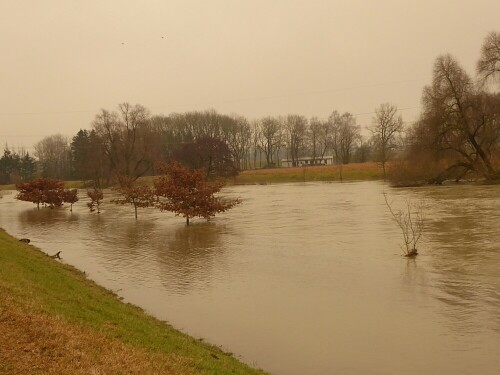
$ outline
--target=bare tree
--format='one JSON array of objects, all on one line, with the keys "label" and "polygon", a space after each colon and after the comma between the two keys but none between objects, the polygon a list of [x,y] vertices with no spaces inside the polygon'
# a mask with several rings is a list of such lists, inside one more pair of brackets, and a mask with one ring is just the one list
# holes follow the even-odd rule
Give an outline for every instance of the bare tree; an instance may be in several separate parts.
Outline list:
[{"label": "bare tree", "polygon": [[252,121],[251,132],[251,136],[253,155],[253,164],[252,168],[255,169],[257,168],[257,154],[259,153],[260,149],[259,145],[260,137],[260,123],[257,119]]},{"label": "bare tree", "polygon": [[500,123],[499,119],[500,111],[498,97],[477,91],[474,83],[454,58],[449,55],[444,55],[437,59],[434,68],[433,84],[424,89],[423,99],[424,111],[420,124],[423,136],[432,136],[434,144],[441,150],[448,151],[455,161],[447,170],[460,168],[465,171],[475,171],[491,179],[498,175],[492,162],[492,151],[497,145],[500,134]]},{"label": "bare tree", "polygon": [[479,75],[481,82],[484,83],[490,79],[500,78],[500,32],[491,32],[485,39],[482,46],[481,53],[481,57],[477,64],[477,71]]},{"label": "bare tree", "polygon": [[70,177],[71,165],[70,166],[71,156],[69,142],[67,137],[58,134],[46,137],[34,145],[35,151],[35,156],[38,158],[41,169],[41,175],[45,177],[65,179]]},{"label": "bare tree", "polygon": [[302,150],[304,149],[305,145],[306,138],[307,132],[307,120],[304,116],[296,115],[288,115],[285,120],[285,128],[289,152],[292,160],[292,166],[298,166],[298,159]]},{"label": "bare tree", "polygon": [[394,221],[396,222],[400,229],[403,237],[404,246],[403,250],[406,257],[413,257],[418,255],[417,245],[424,231],[424,217],[422,204],[413,202],[409,199],[405,200],[404,207],[400,209],[394,209],[393,204],[389,202],[386,194],[384,191],[384,199]]},{"label": "bare tree", "polygon": [[438,56],[434,65],[432,84],[425,87],[422,95],[423,111],[419,119],[408,131],[405,140],[408,152],[405,160],[400,161],[391,178],[393,184],[400,186],[419,185],[427,183],[439,184],[448,179],[460,180],[468,176],[475,178],[483,178],[487,181],[500,181],[500,166],[498,162],[500,154],[500,94],[484,90],[484,83],[488,79],[498,75],[498,48],[499,34],[491,33],[485,40],[481,59],[478,64],[479,82],[474,82],[467,73],[451,55]]},{"label": "bare tree", "polygon": [[281,122],[277,118],[271,117],[266,117],[261,119],[259,123],[259,135],[258,146],[261,151],[265,153],[267,167],[275,166],[275,162],[276,150],[281,147],[282,142],[283,138],[283,131]]},{"label": "bare tree", "polygon": [[356,118],[351,113],[347,112],[341,115],[336,110],[330,115],[329,120],[332,125],[333,130],[332,135],[332,145],[337,161],[339,161],[343,164],[349,164],[353,150],[360,138],[360,127],[356,123]]},{"label": "bare tree", "polygon": [[330,121],[319,120],[316,116],[310,119],[309,133],[308,131],[309,145],[311,150],[311,154],[314,164],[317,157],[323,158],[328,149],[331,148],[333,131],[332,125]]},{"label": "bare tree", "polygon": [[377,154],[377,159],[382,166],[384,181],[386,178],[386,162],[391,158],[391,153],[396,147],[397,135],[403,131],[403,121],[401,115],[396,114],[398,111],[397,106],[387,103],[385,103],[380,105],[375,111],[375,115],[373,119],[373,124],[369,129],[372,134],[372,141]]},{"label": "bare tree", "polygon": [[230,150],[237,169],[240,170],[246,167],[246,156],[250,147],[251,139],[251,131],[249,123],[247,119],[241,116],[233,115],[231,119],[232,121],[225,131],[225,140]]},{"label": "bare tree", "polygon": [[129,176],[136,179],[151,170],[157,156],[161,154],[159,140],[150,124],[148,110],[142,106],[138,105],[133,106],[128,103],[119,104],[119,113],[116,113],[103,110],[96,117],[93,123],[94,129],[101,139],[105,153],[109,160],[111,168],[116,175],[122,175]]}]

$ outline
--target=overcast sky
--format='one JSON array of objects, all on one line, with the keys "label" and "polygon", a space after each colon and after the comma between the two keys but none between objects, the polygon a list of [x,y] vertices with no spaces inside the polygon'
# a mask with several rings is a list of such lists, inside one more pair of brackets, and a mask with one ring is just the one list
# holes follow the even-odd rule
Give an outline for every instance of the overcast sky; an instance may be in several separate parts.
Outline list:
[{"label": "overcast sky", "polygon": [[400,108],[405,121],[410,122],[418,116],[422,87],[430,82],[433,62],[439,54],[451,52],[472,75],[483,40],[489,31],[500,31],[500,0],[376,0],[355,1],[285,0],[105,1],[0,0],[0,144],[31,149],[33,144],[47,135],[59,133],[72,137],[80,128],[90,128],[92,120],[100,108],[115,109],[120,102],[140,103],[156,114],[213,108],[223,113],[237,113],[251,118],[292,113],[325,118],[334,110],[356,113],[360,125],[369,126],[374,108],[384,102],[392,102]]}]

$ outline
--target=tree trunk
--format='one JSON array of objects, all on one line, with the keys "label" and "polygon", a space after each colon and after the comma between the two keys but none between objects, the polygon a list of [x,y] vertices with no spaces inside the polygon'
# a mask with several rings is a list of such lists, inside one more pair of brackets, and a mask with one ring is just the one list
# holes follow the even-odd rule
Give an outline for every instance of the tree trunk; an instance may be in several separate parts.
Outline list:
[{"label": "tree trunk", "polygon": [[186,216],[186,225],[189,225],[189,216]]},{"label": "tree trunk", "polygon": [[476,150],[484,164],[486,168],[489,175],[493,175],[494,173],[494,169],[491,164],[490,160],[486,155],[484,151],[480,145],[477,142],[474,136],[469,136],[469,139],[475,150]]}]

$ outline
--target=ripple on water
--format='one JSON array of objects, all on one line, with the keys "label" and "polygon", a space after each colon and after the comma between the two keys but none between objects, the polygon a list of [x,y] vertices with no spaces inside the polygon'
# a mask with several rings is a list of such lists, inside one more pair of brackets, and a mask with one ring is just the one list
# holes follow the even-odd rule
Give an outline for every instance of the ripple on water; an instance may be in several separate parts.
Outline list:
[{"label": "ripple on water", "polygon": [[[30,204],[15,201],[13,194],[4,194],[0,202],[0,225],[15,236],[32,238],[33,243],[49,253],[62,249],[64,261],[76,265],[102,284],[120,293],[126,299],[196,336],[201,336],[276,374],[333,373],[353,374],[378,372],[385,373],[465,374],[469,373],[496,374],[500,357],[500,281],[498,269],[500,262],[500,187],[451,186],[393,190],[378,182],[357,183],[317,183],[229,187],[224,194],[243,199],[241,205],[209,222],[194,220],[188,228],[180,217],[151,210],[139,210],[139,220],[134,220],[132,208],[104,203],[102,215],[88,213],[84,200],[75,205],[73,214],[66,209],[36,210]],[[407,198],[422,201],[426,218],[426,231],[416,260],[401,257],[399,230],[387,211],[382,194],[385,189],[396,206]]]}]

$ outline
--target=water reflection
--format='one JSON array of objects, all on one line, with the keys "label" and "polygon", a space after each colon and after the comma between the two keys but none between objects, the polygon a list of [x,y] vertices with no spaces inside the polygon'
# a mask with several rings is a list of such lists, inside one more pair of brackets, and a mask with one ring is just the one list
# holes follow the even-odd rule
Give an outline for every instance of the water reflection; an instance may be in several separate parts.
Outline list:
[{"label": "water reflection", "polygon": [[42,208],[39,210],[35,208],[26,210],[20,212],[18,216],[19,222],[25,227],[41,226],[52,227],[56,224],[63,222],[69,223],[71,222],[78,221],[79,215],[75,213],[68,215],[67,210],[63,208],[56,208],[52,209],[48,208]]},{"label": "water reflection", "polygon": [[458,332],[465,333],[472,333],[487,329],[500,330],[500,300],[499,296],[500,280],[497,267],[500,262],[500,230],[499,225],[500,205],[499,188],[460,186],[458,187],[445,187],[444,192],[438,189],[424,190],[424,196],[432,198],[433,209],[429,215],[426,227],[427,245],[432,256],[430,260],[434,279],[434,288],[430,293],[447,307],[442,310],[445,317],[443,322]]},{"label": "water reflection", "polygon": [[162,283],[164,287],[177,293],[185,294],[192,288],[200,289],[209,288],[213,279],[212,271],[215,266],[220,267],[224,265],[225,248],[222,242],[221,233],[227,233],[227,227],[217,225],[211,222],[203,222],[185,226],[180,226],[160,238],[160,243],[155,244],[156,254],[162,277]]}]

